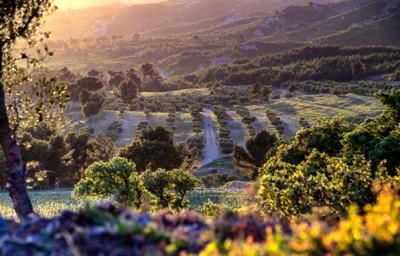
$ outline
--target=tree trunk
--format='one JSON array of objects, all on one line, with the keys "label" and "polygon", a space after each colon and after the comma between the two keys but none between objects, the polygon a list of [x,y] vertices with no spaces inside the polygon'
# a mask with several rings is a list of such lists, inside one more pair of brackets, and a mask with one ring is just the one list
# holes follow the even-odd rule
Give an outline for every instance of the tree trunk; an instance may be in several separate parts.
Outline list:
[{"label": "tree trunk", "polygon": [[20,149],[13,137],[9,122],[6,106],[5,91],[3,80],[3,65],[2,61],[3,57],[2,47],[0,45],[0,144],[4,152],[6,162],[7,178],[6,188],[11,196],[18,219],[23,220],[27,218],[29,214],[33,213],[33,208],[26,187],[26,167],[22,159]]}]

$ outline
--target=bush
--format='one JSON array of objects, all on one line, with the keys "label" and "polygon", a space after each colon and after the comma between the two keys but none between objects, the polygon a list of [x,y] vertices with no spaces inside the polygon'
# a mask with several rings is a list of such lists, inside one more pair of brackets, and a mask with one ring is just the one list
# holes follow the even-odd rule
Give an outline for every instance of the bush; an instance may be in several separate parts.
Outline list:
[{"label": "bush", "polygon": [[246,149],[238,146],[234,147],[234,165],[240,172],[244,176],[251,179],[255,179],[258,175],[258,169],[265,163],[267,158],[267,154],[270,150],[274,148],[277,141],[277,137],[273,135],[268,133],[267,131],[263,130],[256,135],[248,139],[246,143]]},{"label": "bush", "polygon": [[207,216],[215,217],[219,217],[230,211],[229,207],[225,206],[226,205],[217,204],[208,199],[207,202],[204,203],[199,210],[200,210],[201,213]]},{"label": "bush", "polygon": [[108,162],[96,162],[89,166],[84,172],[83,177],[75,186],[73,193],[73,195],[77,197],[88,196],[98,196],[103,197],[116,196],[119,202],[126,203],[140,209],[143,199],[142,199],[144,192],[144,187],[140,176],[136,171],[136,166],[126,159],[117,157]]},{"label": "bush", "polygon": [[223,185],[227,183],[228,182],[237,180],[237,177],[229,173],[211,173],[201,178],[202,181],[206,187],[218,187]]},{"label": "bush", "polygon": [[82,108],[82,113],[83,113],[85,117],[90,117],[99,113],[102,107],[102,103],[93,101],[88,101]]},{"label": "bush", "polygon": [[82,91],[82,93],[80,94],[82,102],[82,113],[83,113],[85,117],[90,117],[99,113],[103,106],[105,101],[105,96],[99,93],[95,93],[91,94],[90,92],[86,90],[87,91]]},{"label": "bush", "polygon": [[374,201],[374,197],[370,190],[373,179],[370,167],[367,161],[362,157],[357,157],[352,163],[347,163],[345,159],[333,157],[330,157],[326,154],[313,151],[304,161],[297,165],[282,162],[276,158],[272,158],[262,169],[262,173],[261,186],[259,192],[263,207],[269,212],[277,212],[284,216],[299,216],[303,214],[311,212],[314,207],[327,207],[332,211],[343,215],[350,204],[354,203],[361,206]]},{"label": "bush", "polygon": [[143,181],[145,187],[155,199],[154,203],[157,207],[164,208],[171,207],[178,210],[183,208],[187,206],[188,202],[186,198],[187,193],[201,183],[201,182],[190,173],[186,171],[179,170],[167,171],[163,169],[158,169],[155,171],[148,170],[143,173]]},{"label": "bush", "polygon": [[108,126],[107,131],[107,136],[108,136],[114,140],[117,140],[119,136],[123,131],[123,122],[121,121],[116,121],[118,120],[114,121]]}]

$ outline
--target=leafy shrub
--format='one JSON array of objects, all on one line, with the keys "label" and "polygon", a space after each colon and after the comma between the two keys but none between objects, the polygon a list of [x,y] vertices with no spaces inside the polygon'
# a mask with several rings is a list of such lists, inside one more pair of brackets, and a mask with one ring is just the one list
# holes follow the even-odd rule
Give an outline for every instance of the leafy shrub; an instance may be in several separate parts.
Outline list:
[{"label": "leafy shrub", "polygon": [[202,181],[206,187],[218,187],[228,182],[237,180],[238,178],[232,174],[228,173],[211,173],[201,178]]},{"label": "leafy shrub", "polygon": [[148,170],[143,173],[143,181],[145,187],[155,199],[154,203],[157,207],[164,208],[171,207],[179,210],[187,206],[189,201],[186,198],[187,193],[201,183],[201,182],[190,173],[186,171],[179,170],[167,171],[163,169],[158,169],[154,171]]},{"label": "leafy shrub", "polygon": [[88,98],[84,98],[82,93],[80,96],[82,96],[82,100],[84,99],[85,103],[82,106],[82,112],[86,118],[97,114],[98,113],[99,113],[103,106],[105,101],[105,96],[99,93],[92,93],[94,94],[88,93],[90,94],[84,96]]},{"label": "leafy shrub", "polygon": [[321,153],[317,151],[313,151],[306,159],[299,164],[295,165],[283,162],[279,158],[273,157],[262,169],[263,175],[261,181],[261,187],[259,191],[259,196],[262,202],[262,206],[269,212],[277,212],[284,216],[299,216],[306,213],[311,212],[314,207],[328,207],[333,212],[344,214],[348,205],[353,203],[363,206],[374,201],[374,196],[370,189],[373,181],[372,173],[368,162],[362,157],[356,157],[352,163],[347,163],[345,159],[330,157],[325,153]]},{"label": "leafy shrub", "polygon": [[117,121],[113,121],[108,127],[107,130],[107,136],[108,136],[114,140],[118,139],[119,135],[123,132],[123,122],[121,121],[115,120]]},{"label": "leafy shrub", "polygon": [[271,149],[275,147],[277,140],[276,136],[269,134],[267,131],[263,130],[255,136],[248,139],[246,143],[246,151],[243,147],[236,146],[234,150],[234,163],[236,168],[240,171],[243,176],[253,179],[258,176],[258,170],[266,161],[267,154]]},{"label": "leafy shrub", "polygon": [[209,199],[205,202],[199,210],[201,213],[207,216],[217,217],[221,216],[230,210],[226,205],[218,204],[213,202]]},{"label": "leafy shrub", "polygon": [[116,196],[120,202],[127,203],[133,205],[137,208],[141,206],[144,192],[144,188],[141,177],[139,175],[136,171],[136,166],[126,159],[117,157],[113,159],[108,163],[102,162],[96,162],[89,166],[84,172],[84,176],[75,186],[73,195],[77,197],[88,196],[98,196],[103,197]]}]

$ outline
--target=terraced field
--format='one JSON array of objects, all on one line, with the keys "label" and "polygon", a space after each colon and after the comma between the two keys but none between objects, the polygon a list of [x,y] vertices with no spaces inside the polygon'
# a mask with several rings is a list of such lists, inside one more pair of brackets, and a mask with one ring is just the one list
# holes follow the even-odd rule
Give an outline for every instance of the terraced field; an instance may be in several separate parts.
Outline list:
[{"label": "terraced field", "polygon": [[[300,95],[296,97],[288,99],[284,98],[273,100],[266,104],[249,105],[245,106],[256,119],[252,124],[256,132],[265,129],[272,133],[277,133],[274,127],[268,119],[266,113],[267,109],[274,111],[281,120],[283,124],[284,128],[283,134],[287,136],[293,136],[300,127],[299,122],[301,117],[311,124],[322,118],[328,118],[336,116],[348,118],[356,120],[374,116],[380,113],[383,107],[376,99],[372,97],[349,94],[341,96],[318,94],[320,95]],[[94,134],[105,133],[110,124],[116,121],[121,121],[123,130],[116,142],[119,148],[129,143],[134,139],[136,132],[139,123],[146,120],[153,126],[165,126],[168,114],[159,112],[151,113],[147,120],[144,113],[140,111],[126,111],[122,112],[106,110],[89,119],[83,118],[78,105],[72,105],[66,115],[69,120],[66,126],[68,129],[88,127],[94,129]],[[240,116],[236,112],[234,108],[230,109],[228,108],[226,113],[228,117],[228,127],[230,131],[230,137],[236,145],[244,146],[245,142],[250,135]],[[192,118],[190,113],[182,112],[176,112],[174,139],[179,143],[183,143],[194,134],[192,130]],[[144,93],[142,97],[149,97],[171,95],[177,96],[192,93],[207,94],[208,89],[192,89],[171,92],[151,93]],[[204,134],[204,129],[217,129],[218,125],[217,118],[214,113],[209,113],[209,119],[204,121],[203,134],[205,144],[205,148],[214,148],[207,144],[206,136]],[[208,123],[212,121],[215,125]],[[221,157],[225,157],[221,153]],[[206,164],[210,164],[209,160]]]}]

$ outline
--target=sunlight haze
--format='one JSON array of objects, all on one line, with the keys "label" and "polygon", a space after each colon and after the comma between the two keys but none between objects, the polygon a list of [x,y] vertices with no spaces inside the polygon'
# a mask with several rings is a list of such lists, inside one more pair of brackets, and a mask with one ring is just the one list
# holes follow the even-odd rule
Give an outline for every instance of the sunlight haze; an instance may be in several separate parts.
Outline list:
[{"label": "sunlight haze", "polygon": [[116,3],[140,4],[147,3],[162,2],[160,1],[162,0],[56,0],[55,2],[58,7],[62,9],[70,9],[68,8],[75,9],[86,8],[111,4]]}]

